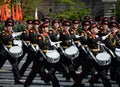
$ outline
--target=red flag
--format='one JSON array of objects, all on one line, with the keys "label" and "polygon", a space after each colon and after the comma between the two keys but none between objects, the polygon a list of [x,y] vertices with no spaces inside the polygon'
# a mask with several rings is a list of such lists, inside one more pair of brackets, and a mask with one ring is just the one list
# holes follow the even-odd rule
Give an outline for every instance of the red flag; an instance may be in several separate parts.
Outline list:
[{"label": "red flag", "polygon": [[5,19],[5,4],[3,4],[1,8],[1,21],[4,21]]},{"label": "red flag", "polygon": [[23,7],[19,6],[19,20],[22,21],[23,17],[22,12],[22,8]]},{"label": "red flag", "polygon": [[16,13],[15,20],[19,20],[19,8],[17,3],[16,8]]},{"label": "red flag", "polygon": [[12,6],[12,11],[11,15],[14,20],[15,20],[15,11],[13,3]]},{"label": "red flag", "polygon": [[9,4],[6,3],[6,0],[4,0],[4,3],[1,7],[1,18],[0,19],[1,21],[5,21],[9,16],[10,18],[10,13]]}]

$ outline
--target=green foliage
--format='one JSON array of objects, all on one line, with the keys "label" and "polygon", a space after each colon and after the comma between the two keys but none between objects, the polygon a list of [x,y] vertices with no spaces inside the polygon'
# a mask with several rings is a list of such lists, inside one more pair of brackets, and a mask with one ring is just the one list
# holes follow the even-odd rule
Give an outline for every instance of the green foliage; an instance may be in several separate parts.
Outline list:
[{"label": "green foliage", "polygon": [[119,19],[120,17],[120,1],[117,1],[116,4],[116,9],[112,9],[113,13],[115,13],[115,14]]},{"label": "green foliage", "polygon": [[69,4],[75,4],[75,0],[55,0],[56,3],[60,3]]},{"label": "green foliage", "polygon": [[35,1],[31,0],[22,0],[23,6],[22,4],[23,11],[23,15],[25,20],[29,19],[29,18],[33,19],[34,17],[34,13],[36,8],[41,1],[42,0],[33,0]]},{"label": "green foliage", "polygon": [[33,20],[34,18],[34,16],[30,15],[28,15],[25,17],[24,18],[25,21],[29,19]]},{"label": "green foliage", "polygon": [[[71,0],[61,0],[62,2],[63,4],[63,1],[66,5],[66,9],[59,9],[61,10],[57,9],[60,10],[56,13],[51,13],[51,16],[55,18],[59,19],[64,17],[68,19],[83,19],[81,18],[85,15],[90,15],[90,11],[92,11],[83,4],[85,3],[78,2],[74,2]],[[69,1],[69,3],[66,2]],[[56,0],[59,1],[60,1],[60,0]],[[72,3],[72,4],[71,5],[71,3]]]}]

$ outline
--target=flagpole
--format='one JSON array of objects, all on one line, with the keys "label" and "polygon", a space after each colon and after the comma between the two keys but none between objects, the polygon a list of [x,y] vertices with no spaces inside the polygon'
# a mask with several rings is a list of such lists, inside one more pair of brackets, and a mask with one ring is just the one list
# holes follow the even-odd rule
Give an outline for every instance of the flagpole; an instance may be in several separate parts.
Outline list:
[{"label": "flagpole", "polygon": [[22,8],[22,4],[23,4],[22,0],[20,1],[21,5],[21,9]]}]

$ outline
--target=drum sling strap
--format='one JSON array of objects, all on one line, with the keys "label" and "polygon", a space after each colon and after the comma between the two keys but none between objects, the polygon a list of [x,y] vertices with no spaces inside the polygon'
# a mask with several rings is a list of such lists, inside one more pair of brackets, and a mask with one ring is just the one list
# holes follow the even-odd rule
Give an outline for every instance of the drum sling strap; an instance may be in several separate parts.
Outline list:
[{"label": "drum sling strap", "polygon": [[113,52],[113,51],[109,49],[109,48],[104,45],[103,46],[113,58],[116,58],[116,56]]},{"label": "drum sling strap", "polygon": [[87,50],[91,57],[97,62],[98,62],[96,59],[96,58],[87,46]]}]

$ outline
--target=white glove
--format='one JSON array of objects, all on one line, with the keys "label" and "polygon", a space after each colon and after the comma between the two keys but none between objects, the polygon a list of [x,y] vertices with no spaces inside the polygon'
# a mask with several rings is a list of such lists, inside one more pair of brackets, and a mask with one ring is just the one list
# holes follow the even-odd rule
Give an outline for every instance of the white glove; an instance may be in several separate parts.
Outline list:
[{"label": "white glove", "polygon": [[53,42],[51,42],[51,46],[55,46],[55,43]]},{"label": "white glove", "polygon": [[38,51],[40,49],[38,45],[37,44],[36,49]]},{"label": "white glove", "polygon": [[102,40],[104,40],[112,33],[110,32],[111,33],[106,34],[108,35],[102,36]]},{"label": "white glove", "polygon": [[12,34],[13,37],[19,36],[23,33],[21,32],[17,32]]},{"label": "white glove", "polygon": [[105,40],[107,37],[108,36],[102,36],[102,40]]},{"label": "white glove", "polygon": [[61,47],[60,46],[59,42],[57,45],[57,48]]},{"label": "white glove", "polygon": [[75,35],[75,38],[80,38],[80,36],[79,35]]},{"label": "white glove", "polygon": [[60,38],[60,35],[58,33],[57,38]]},{"label": "white glove", "polygon": [[23,33],[21,32],[17,32],[15,33],[17,37],[18,36],[19,36]]},{"label": "white glove", "polygon": [[80,41],[78,44],[78,47],[82,46],[81,45]]},{"label": "white glove", "polygon": [[13,33],[12,36],[13,38],[16,37],[15,33]]}]

